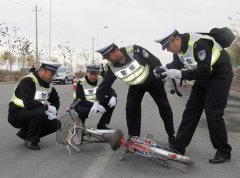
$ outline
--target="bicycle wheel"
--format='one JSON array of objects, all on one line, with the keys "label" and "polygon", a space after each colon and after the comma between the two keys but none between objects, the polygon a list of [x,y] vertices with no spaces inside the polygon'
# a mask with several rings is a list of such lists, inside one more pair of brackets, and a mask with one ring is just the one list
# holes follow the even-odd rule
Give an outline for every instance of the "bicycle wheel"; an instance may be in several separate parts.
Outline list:
[{"label": "bicycle wheel", "polygon": [[80,120],[77,115],[78,114],[73,113],[68,114],[70,113],[64,115],[59,119],[61,123],[61,129],[59,129],[56,133],[56,139],[58,143],[63,144],[67,144],[66,140],[68,137],[70,129],[72,129],[74,124],[74,121],[77,121],[77,124],[80,126],[82,126],[82,124]]},{"label": "bicycle wheel", "polygon": [[151,147],[151,150],[153,153],[161,158],[167,158],[165,159],[176,161],[187,164],[193,163],[193,161],[188,157],[180,154],[176,151],[168,148],[162,147]]}]

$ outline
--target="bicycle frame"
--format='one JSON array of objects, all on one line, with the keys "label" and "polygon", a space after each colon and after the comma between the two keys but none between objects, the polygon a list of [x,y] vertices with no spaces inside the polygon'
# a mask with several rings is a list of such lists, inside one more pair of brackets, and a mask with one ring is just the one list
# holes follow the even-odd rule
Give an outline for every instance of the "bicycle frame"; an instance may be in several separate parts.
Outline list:
[{"label": "bicycle frame", "polygon": [[181,155],[173,150],[170,149],[162,146],[160,146],[154,141],[150,138],[143,138],[135,136],[128,139],[124,139],[126,138],[122,137],[121,142],[121,144],[125,149],[122,156],[121,160],[124,160],[124,157],[126,153],[133,153],[152,159],[156,161],[160,161],[163,164],[170,167],[173,167],[186,173],[186,170],[180,168],[169,163],[166,162],[169,161],[175,161],[187,164],[193,163],[191,159],[185,156]]}]

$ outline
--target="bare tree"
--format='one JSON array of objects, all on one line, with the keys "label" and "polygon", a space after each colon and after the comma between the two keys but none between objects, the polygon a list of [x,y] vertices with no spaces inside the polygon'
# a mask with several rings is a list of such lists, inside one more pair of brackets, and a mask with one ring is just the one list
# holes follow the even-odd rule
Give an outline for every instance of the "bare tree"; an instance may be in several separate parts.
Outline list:
[{"label": "bare tree", "polygon": [[34,65],[36,64],[36,59],[34,55],[32,54],[28,54],[26,57],[26,61],[29,68]]},{"label": "bare tree", "polygon": [[66,46],[66,50],[69,57],[70,58],[68,58],[70,62],[70,66],[73,67],[73,58],[72,57],[74,52],[74,48],[69,47],[71,46]]},{"label": "bare tree", "polygon": [[0,44],[4,51],[11,53],[12,54],[7,56],[10,57],[6,60],[8,61],[10,70],[12,71],[12,66],[14,63],[16,58],[14,57],[17,53],[18,51],[18,47],[22,39],[22,38],[18,36],[18,34],[19,28],[15,27],[11,27],[10,29],[6,23],[2,23],[1,25],[0,23],[0,36],[1,34]]},{"label": "bare tree", "polygon": [[92,52],[91,51],[87,49],[82,49],[84,50],[81,50],[79,54],[80,60],[84,61],[86,65],[87,62],[91,60],[91,56]]},{"label": "bare tree", "polygon": [[67,66],[66,58],[67,56],[67,46],[69,45],[66,45],[70,42],[68,41],[67,40],[66,44],[58,44],[58,49],[60,50],[59,53],[60,51],[59,55],[63,57],[63,65],[66,66]]},{"label": "bare tree", "polygon": [[[30,49],[31,47],[32,42],[31,42],[27,39],[24,38],[21,42],[19,46],[18,46],[20,58],[22,65],[21,65],[23,68],[30,65],[30,66],[32,66],[28,63],[32,61],[31,60],[35,59],[30,56],[33,51],[33,50]],[[27,61],[27,65],[26,64]]]},{"label": "bare tree", "polygon": [[229,54],[230,54],[231,61],[233,65],[239,67],[240,65],[240,20],[238,19],[236,20],[230,17],[226,17],[232,22],[231,26],[232,24],[232,29],[235,33],[236,35],[236,39],[233,43],[230,48],[227,49]]},{"label": "bare tree", "polygon": [[15,61],[15,56],[14,56],[8,51],[4,51],[3,54],[2,53],[0,57],[1,61],[1,71],[3,66],[4,65],[5,65],[9,59],[14,59]]}]

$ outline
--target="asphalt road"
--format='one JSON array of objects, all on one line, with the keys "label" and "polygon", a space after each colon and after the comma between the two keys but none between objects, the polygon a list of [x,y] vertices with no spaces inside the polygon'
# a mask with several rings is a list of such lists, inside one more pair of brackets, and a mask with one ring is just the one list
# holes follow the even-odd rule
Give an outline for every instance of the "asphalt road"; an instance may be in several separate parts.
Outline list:
[{"label": "asphalt road", "polygon": [[[59,178],[63,178],[68,177],[75,178],[146,178],[165,177],[170,178],[174,177],[193,178],[239,178],[240,170],[240,138],[240,101],[233,98],[229,98],[228,105],[225,112],[225,119],[228,131],[229,141],[233,148],[231,161],[223,164],[213,165],[208,163],[208,159],[214,155],[215,151],[211,144],[204,114],[203,115],[191,143],[187,149],[186,155],[192,158],[195,163],[191,166],[179,164],[177,165],[187,170],[187,174],[181,172],[175,169],[167,167],[155,161],[133,154],[126,156],[126,161],[120,161],[121,155],[121,149],[113,152],[107,143],[82,145],[80,153],[73,151],[71,158],[64,146],[57,143],[54,134],[42,138],[40,143],[41,151],[33,151],[26,148],[21,140],[15,135],[17,130],[8,124],[7,120],[8,104],[14,89],[14,84],[8,85],[0,85],[0,178]],[[155,104],[150,96],[146,92],[142,104],[142,127],[141,132],[142,136],[147,136],[148,133],[153,134],[156,141],[167,144],[167,136]],[[114,85],[118,95],[118,105],[114,112],[110,126],[112,128],[120,128],[127,135],[125,112],[125,106],[127,90],[127,85],[117,80]],[[169,99],[174,113],[174,124],[177,131],[185,105],[190,91],[190,87],[182,91],[184,95],[182,98],[169,94]],[[64,109],[71,103],[72,97],[71,85],[55,85],[56,88],[61,98],[61,107],[59,113],[59,117],[64,114]],[[86,122],[88,127],[95,127],[97,123],[96,119],[90,119]],[[169,87],[165,89],[169,92]]]}]

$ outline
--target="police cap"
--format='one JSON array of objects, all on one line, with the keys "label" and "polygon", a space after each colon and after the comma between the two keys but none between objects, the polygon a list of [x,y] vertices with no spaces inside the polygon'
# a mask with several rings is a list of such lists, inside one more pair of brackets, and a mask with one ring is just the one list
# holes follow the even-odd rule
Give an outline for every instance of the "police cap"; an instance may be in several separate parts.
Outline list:
[{"label": "police cap", "polygon": [[179,32],[175,29],[172,29],[167,32],[161,35],[163,36],[159,39],[154,41],[161,44],[162,46],[162,50],[166,49],[169,43],[174,40],[174,39],[178,34],[179,36]]},{"label": "police cap", "polygon": [[54,73],[56,73],[57,69],[62,65],[60,63],[44,60],[40,60],[41,65],[40,68],[44,68],[49,70],[53,72]]},{"label": "police cap", "polygon": [[90,64],[86,66],[87,71],[94,72],[100,72],[101,70],[101,66],[97,64]]},{"label": "police cap", "polygon": [[119,47],[113,43],[101,49],[99,49],[95,52],[98,52],[102,55],[103,59],[107,59],[109,53],[113,51]]}]

